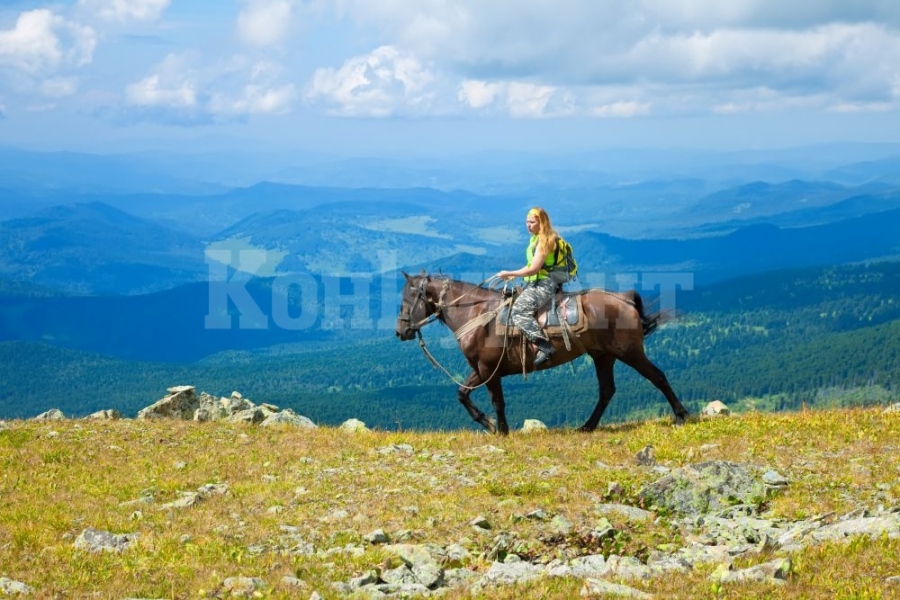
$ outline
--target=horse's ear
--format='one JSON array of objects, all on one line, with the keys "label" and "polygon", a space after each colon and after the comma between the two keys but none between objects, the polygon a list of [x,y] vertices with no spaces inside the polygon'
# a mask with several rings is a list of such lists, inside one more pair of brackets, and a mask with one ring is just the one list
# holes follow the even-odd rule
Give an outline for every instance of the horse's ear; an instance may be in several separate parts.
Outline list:
[{"label": "horse's ear", "polygon": [[408,283],[411,280],[410,275],[405,272],[406,271],[401,271],[401,272]]}]

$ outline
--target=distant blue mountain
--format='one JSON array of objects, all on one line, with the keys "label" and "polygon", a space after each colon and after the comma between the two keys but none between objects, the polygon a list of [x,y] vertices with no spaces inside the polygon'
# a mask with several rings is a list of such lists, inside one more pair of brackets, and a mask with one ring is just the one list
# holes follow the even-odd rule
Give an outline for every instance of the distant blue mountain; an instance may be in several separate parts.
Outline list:
[{"label": "distant blue mountain", "polygon": [[100,203],[50,207],[32,217],[11,220],[0,223],[0,277],[18,281],[24,281],[64,291],[85,294],[101,293],[124,294],[145,293],[205,279],[208,273],[200,240],[183,233],[174,231]]}]

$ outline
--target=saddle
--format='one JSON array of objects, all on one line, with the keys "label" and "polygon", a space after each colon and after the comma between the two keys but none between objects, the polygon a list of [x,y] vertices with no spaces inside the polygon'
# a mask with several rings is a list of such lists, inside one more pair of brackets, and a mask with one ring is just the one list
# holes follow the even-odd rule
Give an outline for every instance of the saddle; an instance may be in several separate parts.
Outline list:
[{"label": "saddle", "polygon": [[[557,293],[549,304],[537,312],[536,316],[538,323],[549,338],[559,337],[563,335],[561,321],[565,322],[569,333],[577,335],[587,329],[587,322],[583,307],[583,294],[579,292],[571,293]],[[504,304],[495,320],[495,331],[498,336],[516,337],[522,335],[522,331],[512,323],[509,313],[512,304]]]}]

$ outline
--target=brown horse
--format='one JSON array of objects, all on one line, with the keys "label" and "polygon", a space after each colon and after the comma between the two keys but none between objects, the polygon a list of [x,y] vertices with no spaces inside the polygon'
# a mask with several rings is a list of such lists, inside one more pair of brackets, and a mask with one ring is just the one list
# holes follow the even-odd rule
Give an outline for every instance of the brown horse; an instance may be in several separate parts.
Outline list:
[{"label": "brown horse", "polygon": [[[474,420],[492,433],[509,434],[501,378],[512,374],[552,368],[569,362],[586,353],[593,359],[599,386],[599,400],[594,410],[582,427],[582,431],[594,431],[615,392],[613,363],[619,360],[633,368],[662,392],[674,411],[676,423],[683,423],[688,413],[672,389],[664,373],[645,356],[643,340],[663,322],[665,313],[644,314],[642,298],[635,292],[620,294],[593,289],[581,292],[588,329],[571,338],[571,349],[566,349],[562,339],[551,339],[557,351],[535,370],[533,363],[535,350],[497,335],[495,326],[482,322],[505,300],[502,292],[447,278],[425,275],[411,276],[404,273],[406,280],[396,332],[397,337],[405,341],[421,335],[420,328],[433,320],[440,320],[456,334],[459,346],[473,371],[458,389],[458,398]],[[470,391],[482,385],[487,387],[497,418],[496,425],[470,401]]]}]

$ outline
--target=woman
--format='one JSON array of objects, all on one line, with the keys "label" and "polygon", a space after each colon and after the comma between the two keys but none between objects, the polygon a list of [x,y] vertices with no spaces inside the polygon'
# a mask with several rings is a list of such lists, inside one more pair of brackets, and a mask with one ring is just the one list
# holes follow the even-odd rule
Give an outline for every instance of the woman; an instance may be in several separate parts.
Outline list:
[{"label": "woman", "polygon": [[502,270],[495,275],[507,281],[522,276],[526,283],[525,289],[518,295],[511,309],[511,318],[514,324],[521,329],[524,335],[537,346],[537,352],[534,362],[535,367],[546,361],[555,350],[543,333],[535,317],[535,313],[553,297],[557,286],[550,278],[546,269],[553,266],[553,253],[557,246],[559,236],[553,228],[547,213],[543,208],[535,207],[527,212],[526,227],[531,236],[526,252],[527,265],[515,271]]}]

